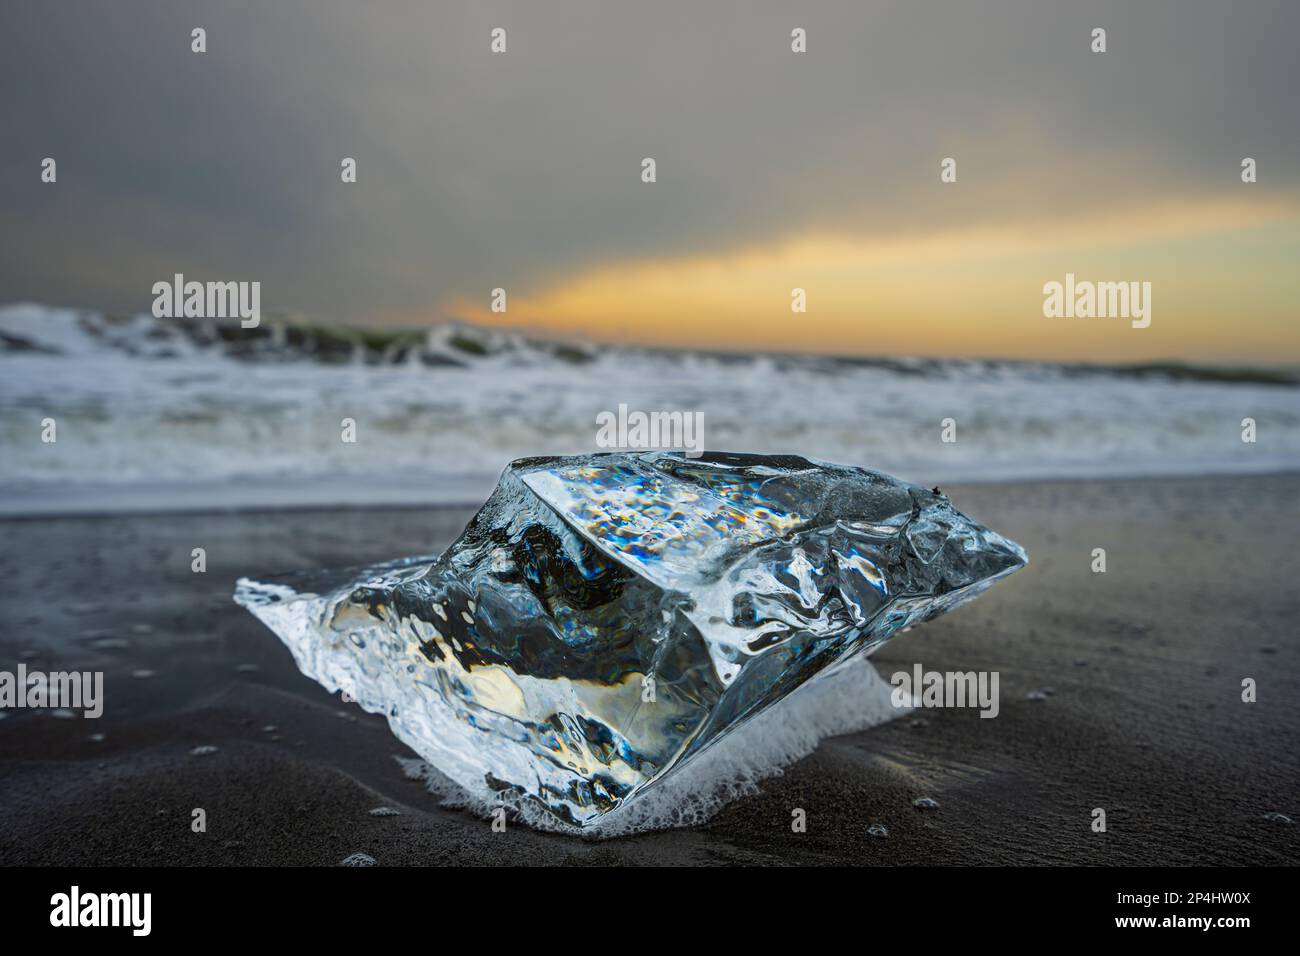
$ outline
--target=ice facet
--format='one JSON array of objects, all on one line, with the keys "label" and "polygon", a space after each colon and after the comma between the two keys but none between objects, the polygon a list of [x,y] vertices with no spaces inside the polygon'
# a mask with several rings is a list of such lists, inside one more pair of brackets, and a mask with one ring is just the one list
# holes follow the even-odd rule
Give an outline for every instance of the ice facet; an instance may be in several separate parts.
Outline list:
[{"label": "ice facet", "polygon": [[967,601],[1027,561],[1023,549],[956,512],[943,495],[869,470],[783,456],[707,453],[698,458],[654,451],[518,460],[508,467],[490,498],[446,553],[345,572],[306,572],[259,582],[241,579],[235,597],[288,645],[302,671],[332,691],[343,690],[368,711],[386,714],[396,735],[447,776],[473,793],[510,791],[581,827],[632,799],[749,718],[855,654],[868,653],[898,631]]}]

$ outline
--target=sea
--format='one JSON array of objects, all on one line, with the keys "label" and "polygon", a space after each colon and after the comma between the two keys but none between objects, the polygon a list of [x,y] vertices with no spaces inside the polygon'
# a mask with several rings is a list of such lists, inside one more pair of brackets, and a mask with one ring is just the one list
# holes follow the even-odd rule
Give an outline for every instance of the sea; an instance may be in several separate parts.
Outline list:
[{"label": "sea", "polygon": [[455,323],[398,331],[318,326],[273,318],[248,331],[231,322],[121,315],[32,304],[0,306],[0,514],[23,515],[210,509],[469,504],[483,500],[508,462],[519,457],[599,451],[600,418],[624,411],[696,414],[709,450],[796,454],[880,470],[921,484],[1204,474],[1247,474],[1300,468],[1300,376],[1294,368],[1224,368],[1158,363],[1124,366],[1039,362],[689,351],[547,338]]}]

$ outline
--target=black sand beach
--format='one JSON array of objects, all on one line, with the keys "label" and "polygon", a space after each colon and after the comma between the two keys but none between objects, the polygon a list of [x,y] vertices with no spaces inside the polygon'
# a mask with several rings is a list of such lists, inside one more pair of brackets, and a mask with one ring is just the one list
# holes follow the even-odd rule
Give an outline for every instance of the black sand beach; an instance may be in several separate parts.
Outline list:
[{"label": "black sand beach", "polygon": [[[1300,828],[1265,818],[1272,812],[1300,818],[1300,600],[1295,553],[1300,475],[1257,477],[1058,482],[945,487],[957,507],[1025,545],[1032,563],[973,604],[897,638],[874,658],[878,669],[995,670],[1001,673],[1001,714],[989,721],[973,710],[929,710],[862,733],[835,738],[701,827],[598,842],[510,827],[502,834],[463,812],[442,808],[421,784],[407,780],[393,755],[410,755],[378,718],[341,702],[298,673],[281,642],[230,599],[235,578],[312,567],[338,567],[439,550],[457,534],[473,509],[356,510],[31,519],[0,521],[0,573],[4,581],[0,668],[105,670],[106,707],[99,720],[59,719],[46,712],[10,711],[0,721],[0,864],[332,865],[359,851],[384,864],[588,863],[1113,864],[1294,864],[1300,861]],[[1107,549],[1107,574],[1090,572],[1092,548]],[[189,570],[195,546],[207,551],[207,573]],[[1256,704],[1240,700],[1245,676],[1259,684]],[[191,832],[192,809],[206,810],[207,833]],[[807,833],[790,831],[795,806],[807,812]],[[1090,829],[1096,806],[1106,809],[1107,833]],[[935,811],[913,808],[920,795],[939,801]],[[888,827],[886,839],[867,834],[873,822]],[[401,815],[371,817],[378,806],[395,807]]]}]

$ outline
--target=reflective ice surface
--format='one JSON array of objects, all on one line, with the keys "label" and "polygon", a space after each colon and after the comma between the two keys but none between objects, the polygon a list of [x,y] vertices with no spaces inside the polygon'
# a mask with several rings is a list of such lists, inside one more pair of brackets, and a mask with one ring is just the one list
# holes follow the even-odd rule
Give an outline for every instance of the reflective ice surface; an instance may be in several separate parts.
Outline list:
[{"label": "reflective ice surface", "polygon": [[470,793],[513,791],[514,797],[538,803],[565,822],[584,827],[691,760],[736,726],[855,654],[868,653],[898,631],[965,602],[1026,562],[1022,548],[954,511],[945,496],[878,473],[799,458],[707,453],[699,459],[655,452],[520,460],[509,466],[486,504],[445,554],[339,573],[312,572],[238,585],[236,598],[286,642],[302,671],[332,691],[343,690],[370,712],[386,713],[396,736]]}]

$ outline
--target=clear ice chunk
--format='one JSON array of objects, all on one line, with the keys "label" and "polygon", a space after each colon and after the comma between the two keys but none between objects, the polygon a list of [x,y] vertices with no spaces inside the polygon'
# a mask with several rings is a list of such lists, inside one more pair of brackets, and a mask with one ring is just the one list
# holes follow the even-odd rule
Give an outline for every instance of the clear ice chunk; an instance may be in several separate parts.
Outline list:
[{"label": "clear ice chunk", "polygon": [[568,825],[587,826],[701,754],[735,727],[856,655],[869,653],[897,632],[964,603],[1027,562],[1022,548],[955,511],[943,495],[872,471],[787,456],[706,453],[701,457],[654,452],[524,459],[509,465],[489,499],[446,553],[342,572],[304,572],[261,581],[239,580],[235,598],[284,640],[304,674],[387,717],[396,736],[471,794],[508,794],[540,805]]}]

